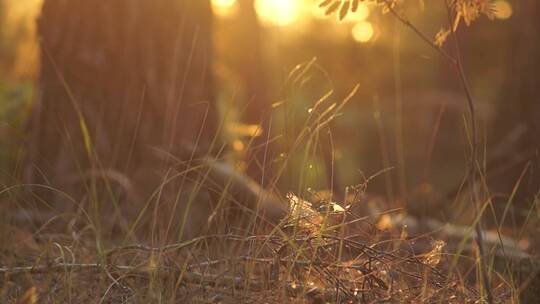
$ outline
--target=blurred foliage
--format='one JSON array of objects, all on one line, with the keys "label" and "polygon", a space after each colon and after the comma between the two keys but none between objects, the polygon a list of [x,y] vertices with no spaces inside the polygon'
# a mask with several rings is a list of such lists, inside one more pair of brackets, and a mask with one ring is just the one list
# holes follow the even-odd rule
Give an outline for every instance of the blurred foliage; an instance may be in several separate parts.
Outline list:
[{"label": "blurred foliage", "polygon": [[38,57],[38,44],[36,38],[36,24],[35,22],[39,12],[41,0],[0,0],[0,78],[4,78],[17,79],[23,81],[30,79],[34,77],[39,68]]},{"label": "blurred foliage", "polygon": [[[480,121],[483,146],[482,165],[487,162],[492,144],[502,142],[503,136],[495,131],[500,123],[501,105],[519,100],[507,100],[506,91],[518,87],[513,80],[512,65],[514,61],[517,29],[513,8],[518,6],[518,0],[444,0],[438,1],[364,0],[211,0],[215,16],[214,38],[215,57],[214,68],[218,86],[217,102],[224,119],[224,139],[229,143],[239,171],[248,171],[250,149],[262,137],[271,141],[265,165],[281,176],[278,185],[283,194],[289,191],[291,213],[297,223],[307,217],[313,222],[301,222],[304,228],[313,229],[323,224],[320,212],[330,210],[339,216],[345,209],[333,202],[336,198],[329,194],[327,204],[320,210],[301,198],[320,190],[342,191],[347,199],[345,187],[360,184],[363,192],[369,186],[368,192],[385,195],[389,202],[385,209],[406,206],[409,213],[419,217],[456,217],[462,221],[473,220],[470,202],[449,204],[457,195],[453,192],[467,172],[467,139],[466,104],[459,79],[436,50],[455,51],[449,41],[455,32],[460,40],[466,74],[474,96]],[[0,184],[11,184],[22,163],[26,139],[24,122],[36,91],[34,81],[39,71],[38,48],[35,23],[41,0],[0,0]],[[423,263],[434,268],[444,261],[445,242],[438,240],[423,257]],[[260,114],[268,110],[270,118],[259,125],[257,120],[245,120],[251,104],[261,108]],[[530,209],[518,209],[531,225],[538,226],[538,198]],[[411,29],[412,25],[427,36],[427,44]],[[377,226],[382,230],[392,222],[380,220]],[[527,228],[526,220],[519,237]],[[456,209],[446,214],[444,208]]]},{"label": "blurred foliage", "polygon": [[28,109],[33,99],[34,89],[33,81],[39,68],[38,57],[38,43],[36,37],[36,26],[35,21],[39,12],[41,0],[0,0],[0,148],[0,182],[6,182],[5,178],[11,178],[14,169],[18,164],[18,156],[24,141],[24,123],[27,117]]},{"label": "blurred foliage", "polygon": [[[331,14],[326,17],[327,5],[340,1],[298,1],[298,6],[274,4],[278,10],[295,10],[284,15],[296,17],[286,22],[267,9],[261,22],[264,38],[261,43],[264,63],[268,70],[273,102],[283,105],[274,110],[274,129],[278,135],[282,130],[284,137],[277,144],[278,156],[286,152],[294,137],[286,137],[301,129],[310,109],[317,100],[332,89],[336,100],[342,99],[357,82],[361,90],[332,126],[337,172],[342,185],[355,184],[362,180],[362,175],[370,175],[386,167],[383,154],[388,153],[389,163],[393,166],[397,157],[397,137],[402,137],[407,180],[413,189],[429,182],[435,190],[445,193],[462,177],[466,161],[463,116],[466,111],[458,82],[453,72],[438,54],[380,7],[361,1],[355,11],[341,16]],[[494,6],[464,6],[465,1],[452,1],[454,23],[468,23],[469,27],[455,28],[467,39],[463,46],[464,60],[482,120],[487,131],[493,123],[506,77],[506,63],[511,55],[509,24],[504,22],[511,14],[510,2],[504,1],[491,2]],[[239,74],[236,58],[247,53],[234,34],[239,12],[231,9],[228,16],[221,7],[221,16],[217,21],[217,52],[223,77],[219,77],[226,96],[235,105],[243,105],[250,98],[242,95],[242,83],[235,81]],[[438,32],[449,27],[444,1],[429,2],[413,1],[399,7],[399,11],[435,41]],[[309,181],[299,182],[306,187],[320,188],[328,185],[321,153],[312,153],[312,158],[295,157],[296,161],[284,183],[287,190],[298,191],[299,183],[298,176],[304,171],[310,172]],[[292,88],[286,85],[287,74],[299,64],[309,62],[313,57],[316,61],[299,86]],[[384,178],[377,178],[370,187],[377,192],[392,192]],[[370,29],[366,39],[357,39],[363,36],[354,30],[359,28]],[[506,7],[506,14],[494,14],[493,7]],[[484,46],[487,39],[497,52],[486,52]],[[327,136],[321,136],[320,146],[329,145]],[[395,170],[389,173],[396,185],[397,174]],[[494,16],[500,21],[490,22]],[[402,104],[398,109],[398,99]]]},{"label": "blurred foliage", "polygon": [[[357,184],[364,177],[395,163],[402,144],[406,171],[406,179],[412,188],[428,181],[443,193],[462,176],[465,159],[462,114],[464,110],[459,91],[459,84],[441,58],[415,35],[387,15],[383,5],[386,1],[330,1],[306,0],[254,0],[254,8],[260,20],[260,45],[253,44],[251,36],[239,37],[239,28],[246,26],[238,14],[242,14],[237,0],[212,0],[216,16],[215,37],[217,62],[215,68],[220,87],[220,107],[230,121],[239,122],[245,105],[253,98],[243,78],[242,60],[252,52],[246,45],[259,48],[265,76],[260,78],[268,88],[268,102],[281,105],[273,109],[272,133],[284,135],[275,141],[275,151],[271,163],[280,164],[308,115],[309,110],[317,100],[330,91],[334,92],[332,99],[337,102],[346,96],[355,84],[360,84],[360,91],[332,125],[332,141],[337,177],[342,185]],[[484,1],[451,0],[454,25],[479,20],[460,34],[467,38],[463,48],[464,60],[486,129],[492,124],[500,94],[507,76],[505,63],[510,55],[508,26],[499,21],[486,26],[486,19],[480,15],[506,20],[512,16],[510,1],[488,1],[506,11],[495,10]],[[38,68],[34,21],[39,11],[39,0],[1,0],[0,79],[4,79],[0,107],[10,120],[2,120],[3,126],[10,125],[10,131],[1,132],[2,142],[9,142],[6,138],[23,131],[14,132],[20,125],[21,114],[32,95],[31,82]],[[328,188],[328,167],[324,162],[322,149],[330,144],[328,135],[323,132],[310,151],[291,156],[295,165],[290,167],[282,183],[286,191],[309,187]],[[399,11],[431,37],[442,44],[449,26],[443,1],[429,2],[413,1],[399,6]],[[316,59],[297,86],[287,85],[288,73],[300,64],[309,62]],[[249,144],[250,137],[233,135],[227,137],[240,151]],[[384,178],[379,178],[371,186],[376,192],[392,192]],[[485,40],[489,40],[496,52],[485,52]],[[397,183],[397,171],[391,172],[393,183]],[[335,11],[329,8],[339,2]]]},{"label": "blurred foliage", "polygon": [[12,178],[14,167],[19,165],[18,160],[22,147],[24,136],[24,124],[28,107],[32,101],[33,95],[34,87],[32,82],[11,82],[0,79],[0,172],[0,183],[4,183],[8,179]]}]

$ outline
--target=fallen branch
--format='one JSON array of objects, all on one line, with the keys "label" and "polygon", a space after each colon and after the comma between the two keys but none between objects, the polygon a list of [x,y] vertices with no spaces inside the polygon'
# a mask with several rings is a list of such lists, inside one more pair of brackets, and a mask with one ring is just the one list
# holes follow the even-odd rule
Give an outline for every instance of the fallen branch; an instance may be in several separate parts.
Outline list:
[{"label": "fallen branch", "polygon": [[[413,235],[424,235],[430,233],[434,234],[443,239],[451,246],[458,245],[463,239],[475,238],[476,232],[471,227],[456,225],[449,223],[444,223],[437,220],[428,218],[421,221],[412,216],[392,215],[391,220],[392,225],[399,230],[406,228]],[[531,255],[517,246],[517,241],[512,238],[489,231],[482,231],[484,236],[482,244],[496,256],[518,261],[531,258]]]}]

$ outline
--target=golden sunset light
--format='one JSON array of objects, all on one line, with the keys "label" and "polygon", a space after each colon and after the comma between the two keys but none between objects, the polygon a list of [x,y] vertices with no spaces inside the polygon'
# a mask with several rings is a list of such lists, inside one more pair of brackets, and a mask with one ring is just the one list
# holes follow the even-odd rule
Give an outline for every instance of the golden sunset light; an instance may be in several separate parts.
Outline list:
[{"label": "golden sunset light", "polygon": [[211,0],[212,7],[213,11],[214,14],[220,17],[228,18],[229,17],[233,17],[237,14],[238,10],[238,5],[237,0]]},{"label": "golden sunset light", "polygon": [[505,20],[510,18],[513,14],[513,8],[511,4],[506,0],[498,0],[494,2],[494,13],[496,18],[498,19]]},{"label": "golden sunset light", "polygon": [[370,41],[374,34],[374,30],[373,26],[370,22],[364,21],[360,21],[353,26],[352,31],[352,35],[355,41],[363,43]]},{"label": "golden sunset light", "polygon": [[255,8],[257,13],[261,19],[264,23],[271,24],[279,26],[285,26],[290,25],[297,20],[300,14],[301,7],[301,3],[297,0],[255,0]]},{"label": "golden sunset light", "polygon": [[258,303],[275,304],[298,303],[420,303],[540,303],[540,86],[540,0],[0,0],[0,303],[161,303]]}]

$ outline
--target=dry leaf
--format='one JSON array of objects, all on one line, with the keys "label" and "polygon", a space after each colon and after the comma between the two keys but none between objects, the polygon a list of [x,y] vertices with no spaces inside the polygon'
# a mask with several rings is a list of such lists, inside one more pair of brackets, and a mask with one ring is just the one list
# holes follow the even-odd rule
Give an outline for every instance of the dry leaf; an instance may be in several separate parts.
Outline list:
[{"label": "dry leaf", "polygon": [[301,228],[315,228],[319,226],[322,222],[322,217],[313,207],[311,203],[304,200],[291,193],[290,192],[287,196],[289,203],[289,211],[290,221],[292,224],[297,223],[299,224]]},{"label": "dry leaf", "polygon": [[339,15],[339,20],[342,21],[347,15],[349,11],[350,3],[349,1],[346,1],[342,4]]},{"label": "dry leaf", "polygon": [[450,30],[442,29],[436,34],[434,43],[439,47],[442,47],[446,41],[450,33]]},{"label": "dry leaf", "polygon": [[442,255],[442,251],[444,247],[446,244],[443,240],[438,240],[433,243],[433,249],[424,256],[424,262],[428,265],[432,267],[433,267],[437,266],[440,262]]},{"label": "dry leaf", "polygon": [[387,214],[383,214],[385,215],[382,215],[376,225],[376,226],[379,230],[383,230],[390,229],[393,227],[393,222],[391,216]]},{"label": "dry leaf", "polygon": [[351,8],[351,12],[353,12],[353,13],[357,11],[359,6],[359,2],[361,1],[358,0],[353,0],[352,3]]},{"label": "dry leaf", "polygon": [[319,4],[319,8],[320,7],[322,8],[327,6],[331,4],[334,0],[325,0]]},{"label": "dry leaf", "polygon": [[38,299],[38,296],[36,287],[31,287],[25,292],[23,296],[17,303],[20,304],[33,304],[37,303]]},{"label": "dry leaf", "polygon": [[328,6],[325,12],[325,16],[331,15],[331,14],[335,13],[338,9],[340,5],[340,1],[335,1],[337,2],[334,2]]}]

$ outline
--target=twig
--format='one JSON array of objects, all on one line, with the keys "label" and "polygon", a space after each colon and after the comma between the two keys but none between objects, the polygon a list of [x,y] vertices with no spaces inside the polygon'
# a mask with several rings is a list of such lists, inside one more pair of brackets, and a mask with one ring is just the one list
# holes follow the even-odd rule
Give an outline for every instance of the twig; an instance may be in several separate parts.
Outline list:
[{"label": "twig", "polygon": [[[449,62],[452,67],[456,69],[456,73],[460,81],[463,90],[465,94],[470,118],[472,139],[470,161],[469,174],[468,178],[471,191],[471,200],[475,206],[477,214],[481,209],[480,202],[476,188],[478,143],[478,137],[477,122],[475,105],[464,70],[461,58],[459,44],[455,31],[451,30],[451,34],[453,38],[456,51],[456,57],[452,56],[440,46],[436,45],[433,41],[402,15],[396,12],[389,0],[385,0],[386,6],[394,17],[404,25],[414,32],[425,42],[439,53],[444,58]],[[479,219],[475,225],[476,242],[478,246],[479,256],[480,270],[482,274],[482,283],[487,294],[488,303],[493,303],[493,297],[489,280],[485,258],[485,251],[483,239],[482,220],[482,215],[478,214]],[[449,23],[451,26],[451,19],[450,8],[447,0],[445,0],[446,7],[448,12]]]},{"label": "twig", "polygon": [[[195,272],[187,272],[179,269],[160,267],[143,267],[120,265],[107,265],[108,269],[114,271],[123,271],[129,274],[144,275],[153,275],[157,274],[162,276],[181,275],[181,281],[186,284],[202,284],[207,286],[237,288],[247,288],[252,291],[261,291],[265,290],[265,284],[261,281],[241,277],[233,276],[206,274]],[[5,276],[17,276],[27,274],[31,274],[35,275],[68,272],[93,272],[98,273],[104,270],[105,266],[98,263],[58,263],[51,265],[12,267],[0,267],[0,275]],[[296,283],[285,283],[285,290],[289,296],[304,296],[310,298],[316,298],[331,299],[336,297],[336,294],[350,294],[355,296],[359,294],[373,292],[371,289],[362,290],[357,288],[353,290],[337,291],[332,288],[323,288],[300,284]]]},{"label": "twig", "polygon": [[[451,30],[451,34],[453,39],[456,53],[456,66],[459,78],[463,89],[465,93],[468,105],[470,118],[472,138],[469,181],[471,189],[471,199],[475,206],[478,219],[475,225],[476,241],[479,252],[479,256],[480,270],[482,274],[482,283],[487,294],[487,300],[489,304],[494,303],[493,295],[487,269],[484,243],[482,214],[480,214],[482,208],[476,186],[478,154],[478,133],[476,113],[475,104],[473,100],[471,92],[464,70],[462,62],[459,41],[454,30]],[[450,6],[448,0],[444,0],[446,5],[449,27],[452,23]]]},{"label": "twig", "polygon": [[119,252],[127,251],[132,250],[138,251],[155,252],[160,252],[164,253],[172,251],[177,251],[189,247],[196,245],[200,242],[205,241],[211,239],[220,239],[230,241],[238,241],[242,242],[249,241],[277,241],[270,236],[263,235],[245,236],[229,234],[217,234],[213,235],[208,235],[202,236],[189,240],[182,242],[169,244],[161,247],[153,247],[145,245],[137,244],[128,245],[114,248],[109,250],[106,254],[107,258]]},{"label": "twig", "polygon": [[[135,266],[117,265],[105,265],[98,263],[56,263],[51,265],[29,266],[17,267],[7,268],[9,267],[0,268],[0,275],[15,276],[27,274],[45,274],[67,272],[100,272],[107,268],[111,271],[122,271],[131,274],[145,275],[156,274],[165,276],[172,275],[181,275],[184,282],[189,283],[202,283],[210,285],[224,285],[232,287],[240,287],[244,286],[245,282],[244,278],[229,276],[223,276],[207,274],[203,274],[196,272],[186,272],[181,269],[162,267]],[[250,288],[255,289],[262,289],[262,282],[250,280]]]},{"label": "twig", "polygon": [[414,32],[415,34],[436,51],[453,66],[457,66],[457,60],[444,49],[441,47],[435,44],[432,40],[413,24],[405,17],[397,12],[392,6],[389,0],[385,0],[387,8],[388,8],[390,13],[399,21],[404,25]]}]

